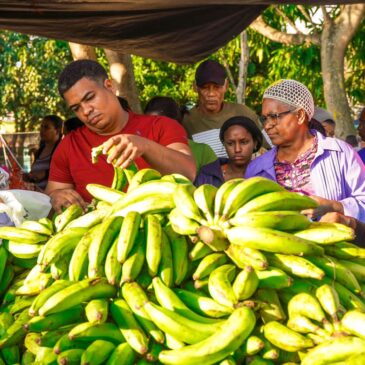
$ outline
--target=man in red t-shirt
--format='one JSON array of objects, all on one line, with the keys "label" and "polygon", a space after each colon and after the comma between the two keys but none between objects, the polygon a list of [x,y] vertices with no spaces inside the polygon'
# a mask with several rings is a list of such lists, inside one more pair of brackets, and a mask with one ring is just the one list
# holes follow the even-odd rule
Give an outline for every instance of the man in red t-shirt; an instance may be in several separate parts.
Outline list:
[{"label": "man in red t-shirt", "polygon": [[[98,183],[110,186],[113,178],[113,168],[110,162],[116,160],[116,165],[125,168],[135,161],[139,168],[150,167],[154,168],[163,174],[180,173],[192,180],[195,178],[195,163],[188,145],[186,132],[177,122],[164,117],[138,115],[122,108],[105,71],[99,63],[89,60],[79,60],[71,63],[64,69],[59,78],[59,91],[71,109],[84,124],[84,126],[66,136],[61,142],[53,155],[46,193],[50,195],[53,208],[59,213],[63,207],[76,203],[84,207],[91,199],[85,188],[88,183]],[[108,157],[102,155],[97,164],[91,164],[91,148],[103,143],[105,153],[113,146],[116,147]]]}]

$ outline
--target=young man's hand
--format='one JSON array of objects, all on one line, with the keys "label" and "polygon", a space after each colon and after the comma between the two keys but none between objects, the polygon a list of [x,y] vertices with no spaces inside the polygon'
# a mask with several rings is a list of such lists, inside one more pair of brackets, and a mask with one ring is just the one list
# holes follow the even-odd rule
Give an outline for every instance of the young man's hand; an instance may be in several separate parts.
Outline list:
[{"label": "young man's hand", "polygon": [[145,138],[139,136],[127,134],[121,134],[111,138],[104,143],[104,153],[109,153],[107,161],[115,166],[119,167],[124,168],[128,167],[136,158],[142,156],[145,152],[146,148],[149,144],[149,140]]},{"label": "young man's hand", "polygon": [[56,213],[62,213],[63,209],[68,207],[73,204],[77,204],[80,205],[86,212],[87,206],[87,204],[77,192],[73,189],[60,189],[52,191],[49,195],[51,200],[51,202],[52,206]]}]

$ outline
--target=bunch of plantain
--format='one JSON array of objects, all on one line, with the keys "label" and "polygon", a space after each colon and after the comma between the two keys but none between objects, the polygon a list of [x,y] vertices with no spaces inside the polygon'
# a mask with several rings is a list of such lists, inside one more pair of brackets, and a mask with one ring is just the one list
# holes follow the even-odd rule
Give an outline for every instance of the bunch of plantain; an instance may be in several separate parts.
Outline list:
[{"label": "bunch of plantain", "polygon": [[[135,170],[116,169],[112,187],[90,184],[86,187],[95,200],[86,213],[73,204],[52,220],[26,221],[19,227],[0,227],[0,364],[143,364],[156,363],[181,365],[206,364],[359,364],[365,362],[365,250],[353,244],[354,234],[350,228],[337,224],[312,222],[299,212],[305,209],[315,208],[317,203],[308,197],[286,191],[275,182],[259,177],[246,180],[236,179],[226,182],[218,189],[208,184],[195,188],[189,180],[177,174],[163,176],[153,169]],[[94,155],[102,153],[100,147]]]}]

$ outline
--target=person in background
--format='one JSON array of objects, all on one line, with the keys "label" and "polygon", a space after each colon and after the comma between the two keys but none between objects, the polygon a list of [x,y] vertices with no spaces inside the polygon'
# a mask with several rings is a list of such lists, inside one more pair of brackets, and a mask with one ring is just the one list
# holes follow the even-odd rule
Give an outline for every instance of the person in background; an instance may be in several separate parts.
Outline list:
[{"label": "person in background", "polygon": [[68,134],[72,131],[77,129],[83,126],[83,124],[77,117],[73,117],[68,119],[64,122],[63,131],[63,135],[67,135]]},{"label": "person in background", "polygon": [[314,112],[314,105],[313,98],[308,88],[296,80],[280,80],[272,85],[264,92],[261,121],[275,148],[252,161],[246,170],[246,178],[254,176],[262,176],[276,181],[288,190],[303,193],[309,195],[318,202],[319,208],[307,210],[303,213],[316,220],[328,212],[338,212],[365,221],[365,168],[356,152],[345,142],[338,139],[325,137],[316,131],[309,129],[309,124]]},{"label": "person in background", "polygon": [[[66,66],[59,76],[58,87],[60,94],[77,117],[82,121],[84,125],[63,138],[52,159],[49,179],[46,192],[51,198],[52,206],[57,213],[72,204],[77,204],[86,209],[88,203],[92,198],[86,189],[86,184],[93,183],[110,186],[114,176],[113,160],[116,167],[126,168],[135,162],[139,169],[150,167],[156,169],[162,174],[180,173],[193,181],[195,177],[195,163],[188,145],[186,132],[179,123],[162,116],[149,116],[136,114],[123,108],[115,93],[112,82],[105,70],[98,62],[90,60],[76,60]],[[100,156],[97,163],[93,164],[91,160],[91,149],[103,144],[105,155]]]},{"label": "person in background", "polygon": [[[182,120],[182,114],[180,109],[178,105],[175,100],[169,97],[158,96],[151,99],[146,105],[144,110],[144,114],[151,115],[162,115],[178,121],[180,124]],[[188,142],[195,160],[197,172],[199,171],[201,167],[214,161],[218,159],[214,152],[209,145],[202,143],[195,142],[189,138]]]},{"label": "person in background", "polygon": [[[255,112],[245,105],[241,104],[228,102],[224,101],[225,94],[228,88],[228,82],[225,69],[221,64],[213,60],[206,60],[199,64],[195,74],[195,78],[194,89],[198,95],[198,100],[197,105],[192,108],[189,112],[185,114],[182,123],[191,139],[195,134],[221,128],[224,122],[230,118],[236,116],[244,116],[254,121],[259,128],[262,129],[257,116]],[[212,143],[208,142],[214,150],[215,137]],[[271,148],[265,140],[264,148]],[[216,154],[219,151],[215,150]]]},{"label": "person in background", "polygon": [[29,145],[28,146],[28,154],[30,159],[30,163],[31,165],[33,164],[35,160],[35,156],[38,150],[38,148],[39,146],[35,144],[31,144]]},{"label": "person in background", "polygon": [[197,187],[203,184],[210,184],[218,187],[228,180],[236,178],[243,178],[247,167],[251,160],[253,154],[261,148],[263,141],[263,136],[260,130],[256,125],[254,121],[243,116],[229,118],[223,125],[220,130],[220,139],[224,146],[229,158],[220,158],[216,161],[202,167],[194,182]]},{"label": "person in background", "polygon": [[[358,132],[361,139],[361,140],[365,142],[365,109],[364,107],[360,113],[359,118]],[[358,152],[359,155],[364,164],[365,164],[365,147],[363,148],[361,148]]]},{"label": "person in background", "polygon": [[29,173],[23,173],[23,180],[34,184],[41,192],[45,189],[47,185],[52,155],[62,138],[63,119],[55,115],[46,115],[42,121],[40,131],[40,145],[34,157],[35,158]]},{"label": "person in background", "polygon": [[347,143],[353,147],[357,152],[358,149],[358,141],[356,136],[354,135],[347,135],[345,139],[346,143]]},{"label": "person in background", "polygon": [[312,118],[322,124],[326,132],[326,136],[329,137],[335,137],[335,128],[336,126],[334,118],[328,111],[322,108],[315,106],[314,110],[314,114]]},{"label": "person in background", "polygon": [[310,122],[309,123],[309,129],[311,129],[315,130],[319,132],[324,136],[327,136],[326,130],[325,129],[321,123],[316,120],[312,118]]}]

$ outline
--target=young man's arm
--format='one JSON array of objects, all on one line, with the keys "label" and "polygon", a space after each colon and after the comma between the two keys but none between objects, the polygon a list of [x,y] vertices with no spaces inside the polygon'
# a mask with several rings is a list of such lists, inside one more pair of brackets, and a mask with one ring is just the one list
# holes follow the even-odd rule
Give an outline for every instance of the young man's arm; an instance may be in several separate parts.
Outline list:
[{"label": "young man's arm", "polygon": [[195,179],[196,171],[195,161],[190,150],[189,146],[183,143],[174,143],[164,146],[145,138],[136,135],[122,134],[113,137],[104,143],[104,152],[106,152],[114,145],[115,147],[108,157],[108,163],[117,158],[116,165],[124,168],[130,165],[137,157],[141,157],[153,168],[157,170],[162,174],[180,173],[193,181]]},{"label": "young man's arm", "polygon": [[83,199],[74,189],[73,184],[62,183],[54,181],[49,181],[46,188],[45,193],[50,196],[52,206],[56,213],[62,213],[62,208],[66,208],[72,204],[76,204],[80,205],[84,210],[86,208],[87,204]]}]

